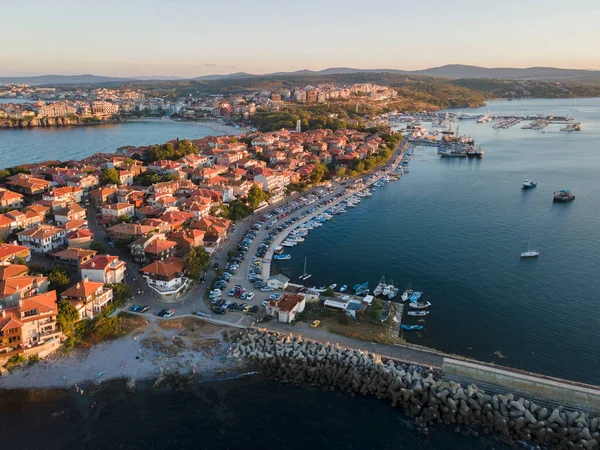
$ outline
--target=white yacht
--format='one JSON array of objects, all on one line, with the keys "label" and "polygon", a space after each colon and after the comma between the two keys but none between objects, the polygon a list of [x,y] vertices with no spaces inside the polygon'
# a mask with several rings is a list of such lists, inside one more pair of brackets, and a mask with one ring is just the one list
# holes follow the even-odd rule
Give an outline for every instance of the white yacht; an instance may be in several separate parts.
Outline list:
[{"label": "white yacht", "polygon": [[530,238],[527,245],[525,249],[521,254],[521,258],[534,258],[539,256],[539,251],[531,249],[531,238]]}]

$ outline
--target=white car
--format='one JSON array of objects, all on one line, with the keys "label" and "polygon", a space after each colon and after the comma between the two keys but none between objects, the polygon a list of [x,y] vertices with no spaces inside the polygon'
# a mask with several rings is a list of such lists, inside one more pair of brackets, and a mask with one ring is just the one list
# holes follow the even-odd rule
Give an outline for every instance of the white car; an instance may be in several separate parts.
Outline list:
[{"label": "white car", "polygon": [[248,292],[250,293],[247,293],[245,299],[248,300],[252,300],[255,296],[256,295],[252,292]]},{"label": "white car", "polygon": [[283,295],[279,293],[275,293],[270,296],[270,299],[275,300],[280,300],[282,296]]},{"label": "white car", "polygon": [[260,289],[262,293],[263,292],[269,292],[273,291],[273,289],[269,287],[264,287]]}]

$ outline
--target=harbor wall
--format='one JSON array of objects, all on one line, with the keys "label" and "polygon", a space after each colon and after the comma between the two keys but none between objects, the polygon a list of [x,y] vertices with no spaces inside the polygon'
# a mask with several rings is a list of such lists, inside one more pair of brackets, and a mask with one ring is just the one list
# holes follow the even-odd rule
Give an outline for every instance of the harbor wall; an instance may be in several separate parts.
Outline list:
[{"label": "harbor wall", "polygon": [[561,406],[565,409],[576,411],[578,410],[600,415],[600,391],[598,387],[551,378],[516,370],[508,370],[488,365],[448,358],[444,358],[443,367],[443,380],[465,383],[476,382],[478,386],[499,393],[511,393],[525,396],[534,400],[541,405],[549,407],[556,407]]},{"label": "harbor wall", "polygon": [[[413,418],[423,433],[429,433],[429,427],[439,423],[456,426],[456,431],[466,431],[474,435],[496,433],[504,443],[511,445],[521,440],[541,448],[596,450],[600,449],[600,419],[587,411],[570,410],[560,405],[554,408],[544,406],[527,397],[516,397],[514,393],[498,393],[476,385],[444,380],[442,372],[431,368],[389,359],[376,354],[332,344],[305,339],[301,337],[263,330],[249,329],[231,346],[230,357],[251,360],[267,375],[283,382],[299,384],[305,382],[315,385],[325,385],[354,394],[371,395],[390,401],[392,407],[399,408]],[[474,367],[449,359],[446,366],[451,373],[465,378],[472,376],[497,383],[509,382],[509,386],[532,389],[533,380],[526,380],[480,367]],[[547,396],[563,392],[561,387],[549,384],[540,392]]]}]

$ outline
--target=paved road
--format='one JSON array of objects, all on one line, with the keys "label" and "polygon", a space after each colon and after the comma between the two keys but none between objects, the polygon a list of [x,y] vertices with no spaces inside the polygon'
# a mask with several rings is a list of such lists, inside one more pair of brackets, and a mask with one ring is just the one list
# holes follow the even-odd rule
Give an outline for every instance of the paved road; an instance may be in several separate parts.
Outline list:
[{"label": "paved road", "polygon": [[338,343],[342,346],[351,348],[360,349],[408,362],[414,362],[420,365],[442,368],[444,356],[436,352],[400,345],[390,345],[374,343],[333,334],[324,329],[320,328],[313,329],[307,323],[299,322],[294,325],[281,323],[273,320],[264,324],[260,324],[261,329],[263,327],[273,331],[278,331],[284,333],[291,333],[322,342]]}]

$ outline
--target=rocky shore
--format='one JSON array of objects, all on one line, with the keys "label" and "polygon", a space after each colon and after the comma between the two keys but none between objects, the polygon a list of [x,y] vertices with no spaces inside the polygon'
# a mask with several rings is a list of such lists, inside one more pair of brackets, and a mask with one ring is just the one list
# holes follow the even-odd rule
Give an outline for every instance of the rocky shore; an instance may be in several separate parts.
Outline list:
[{"label": "rocky shore", "polygon": [[473,384],[464,387],[457,383],[444,381],[440,373],[430,368],[384,359],[380,356],[359,350],[303,339],[302,337],[251,329],[232,346],[230,356],[255,362],[264,373],[283,382],[301,383],[306,382],[316,385],[328,385],[352,393],[371,395],[390,400],[393,407],[400,408],[415,420],[423,433],[428,433],[428,427],[438,423],[457,426],[457,432],[463,427],[476,436],[481,431],[486,434],[496,433],[506,444],[513,445],[518,441],[523,441],[539,448],[574,449],[591,450],[600,448],[600,418],[578,411],[568,411],[561,408],[551,409],[536,405],[533,401],[508,395],[488,393]]},{"label": "rocky shore", "polygon": [[101,120],[90,122],[85,122],[78,118],[62,117],[48,117],[44,118],[37,118],[17,120],[0,120],[0,129],[4,128],[13,129],[45,128],[59,127],[80,126],[96,125],[110,123],[115,123],[118,121],[112,120]]}]

